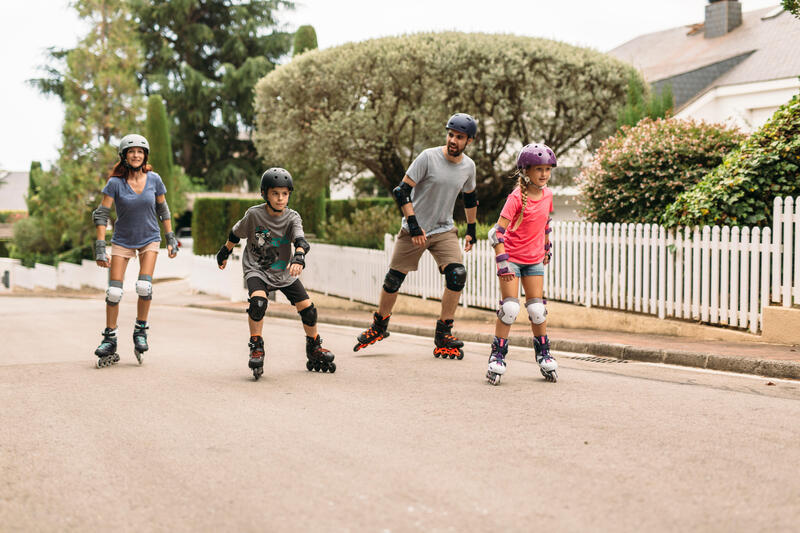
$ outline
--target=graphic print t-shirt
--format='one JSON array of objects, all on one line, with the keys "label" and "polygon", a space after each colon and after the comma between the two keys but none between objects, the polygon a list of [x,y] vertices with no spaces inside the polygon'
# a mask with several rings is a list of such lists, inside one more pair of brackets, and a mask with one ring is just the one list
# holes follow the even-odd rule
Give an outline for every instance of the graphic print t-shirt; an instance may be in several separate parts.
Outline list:
[{"label": "graphic print t-shirt", "polygon": [[102,192],[113,199],[117,216],[111,243],[130,249],[138,249],[152,242],[161,242],[157,216],[155,211],[156,197],[166,194],[166,188],[160,176],[156,172],[147,172],[145,187],[141,193],[137,194],[125,180],[117,177],[110,177]]},{"label": "graphic print t-shirt", "polygon": [[516,230],[511,230],[516,224],[522,207],[521,192],[517,186],[508,197],[500,216],[511,221],[505,234],[505,250],[509,255],[510,261],[520,264],[536,264],[542,262],[544,257],[545,227],[548,219],[553,210],[553,198],[552,191],[547,188],[543,189],[543,196],[535,202],[528,196],[522,222]]},{"label": "graphic print t-shirt", "polygon": [[267,213],[266,204],[259,204],[248,209],[242,219],[235,224],[232,230],[236,236],[247,240],[242,257],[242,263],[245,280],[256,276],[274,289],[290,286],[297,278],[289,274],[288,268],[292,253],[292,243],[299,237],[304,237],[301,217],[296,211],[286,208],[279,216],[271,216]]}]

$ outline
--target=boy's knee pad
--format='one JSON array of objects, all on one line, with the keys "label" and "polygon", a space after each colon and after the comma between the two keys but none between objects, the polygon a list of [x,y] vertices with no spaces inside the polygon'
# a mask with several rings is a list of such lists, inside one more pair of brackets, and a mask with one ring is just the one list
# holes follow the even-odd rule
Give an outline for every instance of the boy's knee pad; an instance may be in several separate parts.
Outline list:
[{"label": "boy's knee pad", "polygon": [[249,305],[247,312],[250,317],[253,321],[257,322],[262,320],[266,312],[268,302],[267,298],[259,296],[255,296],[248,299]]},{"label": "boy's knee pad", "polygon": [[443,271],[445,278],[446,287],[450,290],[455,292],[459,292],[464,289],[467,273],[464,265],[456,263],[451,263],[446,266]]},{"label": "boy's knee pad", "polygon": [[398,291],[406,276],[407,275],[399,271],[390,268],[385,277],[383,288],[386,292],[392,294]]},{"label": "boy's knee pad", "polygon": [[526,307],[528,311],[530,321],[536,325],[544,323],[546,318],[547,312],[546,307],[542,298],[532,298],[527,300],[526,301]]},{"label": "boy's knee pad", "polygon": [[106,301],[109,305],[114,306],[118,305],[122,298],[123,294],[123,281],[110,280],[108,286],[106,293]]},{"label": "boy's knee pad", "polygon": [[135,286],[136,293],[138,294],[141,299],[148,300],[152,299],[152,277],[148,275],[139,275],[138,279]]},{"label": "boy's knee pad", "polygon": [[310,306],[300,311],[299,312],[303,324],[310,327],[315,325],[317,322],[317,311],[313,303]]},{"label": "boy's knee pad", "polygon": [[497,312],[497,316],[504,324],[511,325],[514,323],[520,310],[519,299],[510,297],[500,301],[500,306]]}]

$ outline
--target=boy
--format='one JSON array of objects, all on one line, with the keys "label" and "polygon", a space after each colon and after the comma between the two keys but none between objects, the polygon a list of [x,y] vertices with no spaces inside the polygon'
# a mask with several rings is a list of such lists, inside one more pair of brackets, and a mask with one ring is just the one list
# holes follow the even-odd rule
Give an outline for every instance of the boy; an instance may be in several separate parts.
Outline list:
[{"label": "boy", "polygon": [[[249,294],[247,311],[250,333],[250,354],[249,365],[256,380],[263,374],[264,354],[264,344],[262,336],[263,320],[267,307],[267,291],[280,290],[296,308],[301,317],[306,336],[307,369],[333,373],[336,369],[333,353],[321,347],[322,341],[317,332],[317,311],[298,277],[305,266],[304,258],[310,247],[305,239],[300,214],[287,207],[293,187],[292,177],[286,169],[273,167],[264,172],[261,179],[261,194],[265,202],[248,209],[243,218],[234,225],[225,244],[217,253],[217,261],[220,269],[224,269],[234,246],[243,238],[247,238],[247,244],[242,254],[243,271]],[[295,253],[291,255],[291,242]]]}]

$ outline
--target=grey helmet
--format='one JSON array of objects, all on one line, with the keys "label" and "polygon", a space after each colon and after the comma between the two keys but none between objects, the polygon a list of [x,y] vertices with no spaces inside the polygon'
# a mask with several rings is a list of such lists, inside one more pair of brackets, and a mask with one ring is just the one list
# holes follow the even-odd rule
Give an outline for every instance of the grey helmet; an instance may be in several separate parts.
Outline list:
[{"label": "grey helmet", "polygon": [[149,144],[147,140],[144,136],[137,134],[127,134],[121,140],[118,149],[118,153],[121,158],[123,158],[126,151],[132,147],[139,147],[143,148],[146,154],[149,154]]},{"label": "grey helmet", "polygon": [[463,113],[456,113],[450,117],[446,125],[446,129],[450,129],[464,133],[470,138],[474,138],[477,132],[477,123],[471,115]]}]

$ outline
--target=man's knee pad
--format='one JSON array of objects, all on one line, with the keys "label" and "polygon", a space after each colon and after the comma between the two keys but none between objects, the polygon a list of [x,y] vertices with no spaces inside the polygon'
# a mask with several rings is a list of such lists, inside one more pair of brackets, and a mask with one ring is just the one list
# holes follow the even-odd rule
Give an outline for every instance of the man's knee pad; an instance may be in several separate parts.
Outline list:
[{"label": "man's knee pad", "polygon": [[148,275],[139,275],[138,279],[135,286],[136,293],[138,294],[141,299],[148,300],[152,299],[152,277]]},{"label": "man's knee pad", "polygon": [[114,306],[118,305],[122,298],[123,294],[123,281],[110,280],[109,285],[106,292],[106,301],[109,305]]},{"label": "man's knee pad", "polygon": [[464,289],[467,273],[464,265],[456,263],[451,263],[446,266],[443,271],[445,278],[446,287],[450,290],[455,292],[459,292]]},{"label": "man's knee pad", "polygon": [[542,298],[534,298],[526,300],[526,307],[528,311],[530,321],[536,325],[544,323],[546,318],[547,312],[546,307]]},{"label": "man's knee pad", "polygon": [[406,276],[406,274],[402,272],[393,269],[389,269],[384,281],[383,289],[388,293],[395,293],[398,291]]},{"label": "man's knee pad", "polygon": [[510,297],[500,301],[500,306],[497,312],[497,316],[504,324],[511,325],[515,322],[520,310],[519,299]]},{"label": "man's knee pad", "polygon": [[316,325],[317,321],[317,311],[313,303],[310,306],[298,312],[300,313],[302,323],[307,326],[312,326]]},{"label": "man's knee pad", "polygon": [[247,312],[250,317],[253,321],[258,322],[262,320],[266,312],[268,303],[268,299],[260,296],[255,296],[248,299],[249,305]]}]

